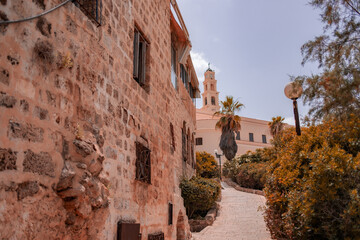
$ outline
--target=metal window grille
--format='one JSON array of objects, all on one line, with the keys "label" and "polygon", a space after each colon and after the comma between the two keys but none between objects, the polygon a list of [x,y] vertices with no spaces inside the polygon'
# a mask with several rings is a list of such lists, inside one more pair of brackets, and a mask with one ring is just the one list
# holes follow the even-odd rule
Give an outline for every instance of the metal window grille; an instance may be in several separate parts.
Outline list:
[{"label": "metal window grille", "polygon": [[81,9],[85,14],[99,26],[101,26],[102,22],[102,13],[101,15],[102,9],[102,0],[74,0],[75,5]]},{"label": "metal window grille", "polygon": [[164,237],[164,233],[162,232],[160,233],[152,234],[148,235],[148,240],[162,240],[166,239]]},{"label": "metal window grille", "polygon": [[146,183],[151,184],[151,166],[150,155],[151,151],[146,147],[140,143],[136,141],[136,179],[138,180]]}]

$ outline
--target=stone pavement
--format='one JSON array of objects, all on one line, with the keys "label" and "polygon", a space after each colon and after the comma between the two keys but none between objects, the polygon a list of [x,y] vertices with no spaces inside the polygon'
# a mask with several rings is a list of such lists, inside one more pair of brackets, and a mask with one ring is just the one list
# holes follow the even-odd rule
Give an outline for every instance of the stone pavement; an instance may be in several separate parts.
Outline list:
[{"label": "stone pavement", "polygon": [[193,237],[192,240],[271,240],[270,234],[266,227],[262,213],[264,212],[258,209],[265,205],[265,198],[259,195],[238,191],[223,182],[222,185],[224,189],[222,189],[222,199],[220,203],[220,216],[218,216],[212,226],[207,227],[199,233],[193,233]]}]

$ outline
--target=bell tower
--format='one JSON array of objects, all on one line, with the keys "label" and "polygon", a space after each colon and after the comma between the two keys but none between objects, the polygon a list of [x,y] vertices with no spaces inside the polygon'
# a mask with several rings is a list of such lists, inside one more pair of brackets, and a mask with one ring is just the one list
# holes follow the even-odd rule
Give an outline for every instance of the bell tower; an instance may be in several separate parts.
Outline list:
[{"label": "bell tower", "polygon": [[210,68],[210,64],[209,62],[209,66],[205,73],[204,72],[205,79],[203,83],[204,88],[204,92],[202,94],[203,104],[202,109],[207,110],[213,112],[219,111],[220,107],[219,102],[219,93],[217,90],[217,81],[215,78],[215,71],[214,71]]}]

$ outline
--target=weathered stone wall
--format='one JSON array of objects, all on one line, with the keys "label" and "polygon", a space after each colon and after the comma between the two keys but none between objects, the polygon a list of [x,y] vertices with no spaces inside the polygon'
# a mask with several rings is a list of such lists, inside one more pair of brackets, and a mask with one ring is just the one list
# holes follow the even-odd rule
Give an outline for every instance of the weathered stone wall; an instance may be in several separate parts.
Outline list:
[{"label": "weathered stone wall", "polygon": [[[194,172],[189,164],[182,161],[181,127],[185,120],[192,134],[195,127],[195,110],[183,85],[176,91],[170,81],[171,53],[170,0],[103,0],[103,13],[102,26],[98,27],[77,7],[71,2],[46,16],[26,22],[0,26],[0,239],[115,239],[118,220],[141,223],[142,239],[147,239],[148,234],[164,232],[166,239],[186,238],[190,235],[179,187],[179,178],[183,175],[190,176]],[[61,1],[53,0],[11,1],[0,0],[0,20],[18,19],[39,13],[56,5]],[[143,88],[132,78],[133,58],[133,38],[135,23],[150,43],[147,71],[148,89]],[[146,139],[151,152],[151,185],[135,180],[135,142]],[[168,202],[174,203],[173,225],[168,225]],[[170,122],[174,126],[175,152],[171,151]]]}]

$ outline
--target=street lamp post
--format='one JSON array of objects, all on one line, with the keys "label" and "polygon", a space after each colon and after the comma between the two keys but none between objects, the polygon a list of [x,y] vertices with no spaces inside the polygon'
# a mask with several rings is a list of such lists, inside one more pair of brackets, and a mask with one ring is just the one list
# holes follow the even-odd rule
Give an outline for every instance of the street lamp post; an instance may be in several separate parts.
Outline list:
[{"label": "street lamp post", "polygon": [[218,153],[217,149],[214,150],[215,156],[219,159],[220,171],[220,181],[222,181],[222,177],[221,162],[221,158],[222,154],[218,154]]},{"label": "street lamp post", "polygon": [[301,134],[300,124],[298,110],[297,104],[297,100],[302,94],[303,90],[301,86],[298,83],[292,82],[286,85],[284,89],[284,92],[286,96],[287,97],[292,100],[293,100],[293,105],[295,121],[296,131],[297,135],[300,136]]}]

